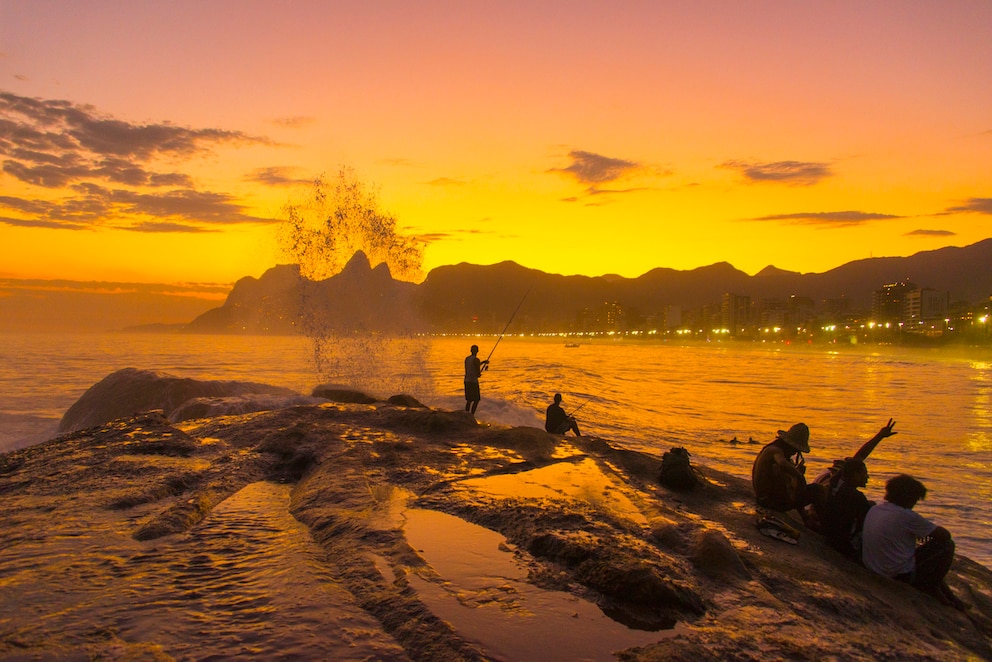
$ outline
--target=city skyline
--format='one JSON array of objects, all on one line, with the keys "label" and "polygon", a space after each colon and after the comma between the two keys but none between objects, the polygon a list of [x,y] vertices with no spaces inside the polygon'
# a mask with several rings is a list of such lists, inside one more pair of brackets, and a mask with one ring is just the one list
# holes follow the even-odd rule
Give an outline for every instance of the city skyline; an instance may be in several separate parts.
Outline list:
[{"label": "city skyline", "polygon": [[816,274],[858,259],[968,245],[992,236],[992,120],[992,6],[979,2],[832,3],[829,7],[771,1],[741,5],[721,3],[511,3],[496,9],[477,3],[299,3],[284,11],[265,1],[236,4],[15,2],[0,0],[0,246],[0,278],[159,283],[227,283],[287,261],[275,237],[287,205],[303,199],[313,178],[347,167],[374,188],[401,231],[425,242],[424,273],[442,264],[514,262],[550,273],[635,277],[657,267],[685,270],[725,261],[752,275],[767,266]]}]

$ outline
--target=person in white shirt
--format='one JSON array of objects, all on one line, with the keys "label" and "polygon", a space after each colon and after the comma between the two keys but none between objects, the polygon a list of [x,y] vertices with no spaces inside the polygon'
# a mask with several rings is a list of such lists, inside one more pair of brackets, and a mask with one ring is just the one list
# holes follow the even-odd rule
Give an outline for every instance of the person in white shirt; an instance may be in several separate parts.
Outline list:
[{"label": "person in white shirt", "polygon": [[913,507],[926,496],[927,489],[920,481],[906,474],[901,474],[890,479],[886,484],[885,501],[869,509],[864,521],[862,547],[862,561],[867,568],[880,575],[909,583],[944,603],[963,610],[967,607],[951,591],[945,580],[953,560],[955,546],[950,532],[913,511]]}]

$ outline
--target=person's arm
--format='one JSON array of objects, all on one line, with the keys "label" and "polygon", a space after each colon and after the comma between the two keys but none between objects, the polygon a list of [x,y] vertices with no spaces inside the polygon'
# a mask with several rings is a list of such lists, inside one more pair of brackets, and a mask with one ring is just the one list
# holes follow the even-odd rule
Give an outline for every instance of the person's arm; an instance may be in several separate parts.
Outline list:
[{"label": "person's arm", "polygon": [[949,531],[945,528],[937,525],[932,532],[921,540],[931,540],[937,542],[944,542],[951,539],[952,537]]},{"label": "person's arm", "polygon": [[775,463],[787,473],[800,478],[804,478],[802,470],[794,463],[789,459],[783,451],[776,449],[777,451],[774,456]]},{"label": "person's arm", "polygon": [[877,434],[869,440],[855,453],[854,457],[863,461],[866,459],[882,439],[898,434],[893,429],[895,421],[890,418],[887,424],[879,430]]}]

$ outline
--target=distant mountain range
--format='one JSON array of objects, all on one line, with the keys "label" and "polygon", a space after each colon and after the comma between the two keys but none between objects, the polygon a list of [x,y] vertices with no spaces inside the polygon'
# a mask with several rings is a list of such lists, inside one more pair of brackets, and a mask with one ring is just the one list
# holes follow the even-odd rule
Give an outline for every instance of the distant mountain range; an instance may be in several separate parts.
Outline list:
[{"label": "distant mountain range", "polygon": [[950,293],[951,300],[978,303],[992,297],[992,238],[969,246],[944,248],[904,257],[871,258],[852,262],[821,274],[804,274],[768,267],[752,277],[725,262],[686,271],[658,268],[636,278],[565,276],[529,269],[510,261],[484,266],[464,263],[433,269],[421,285],[393,279],[385,264],[372,268],[364,254],[356,254],[341,273],[319,282],[304,279],[297,265],[278,265],[258,278],[246,277],[237,282],[224,304],[197,317],[183,329],[190,333],[294,334],[309,328],[333,333],[352,332],[408,333],[425,331],[499,333],[519,305],[514,328],[531,332],[562,330],[584,309],[597,309],[612,301],[644,315],[659,314],[671,305],[689,309],[720,302],[725,292],[749,296],[754,301],[802,296],[815,300],[845,298],[852,309],[870,309],[872,292],[889,283],[904,281]]}]

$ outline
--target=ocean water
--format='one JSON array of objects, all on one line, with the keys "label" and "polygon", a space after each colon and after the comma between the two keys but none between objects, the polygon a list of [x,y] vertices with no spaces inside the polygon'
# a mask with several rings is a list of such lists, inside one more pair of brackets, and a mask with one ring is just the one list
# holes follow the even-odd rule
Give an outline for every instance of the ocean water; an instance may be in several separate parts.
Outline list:
[{"label": "ocean water", "polygon": [[[662,342],[597,340],[566,348],[564,340],[506,337],[495,347],[490,368],[483,376],[478,419],[499,424],[543,426],[543,412],[555,392],[562,392],[565,410],[574,411],[583,433],[604,437],[623,447],[659,454],[674,445],[687,447],[697,462],[749,479],[753,456],[782,429],[802,420],[811,427],[811,452],[805,457],[811,478],[837,459],[852,454],[892,417],[898,434],[881,442],[869,459],[868,498],[881,500],[887,478],[905,471],[925,482],[930,492],[916,510],[952,530],[960,552],[992,568],[992,356],[874,347],[823,348],[725,343],[680,345]],[[474,342],[484,358],[494,349],[496,337],[351,338],[330,343],[317,352],[304,338],[137,334],[43,335],[0,335],[0,451],[53,436],[61,415],[92,385],[115,370],[127,367],[157,370],[190,378],[248,380],[286,386],[306,394],[318,383],[349,384],[383,397],[408,392],[430,406],[462,408],[462,362]]]}]

